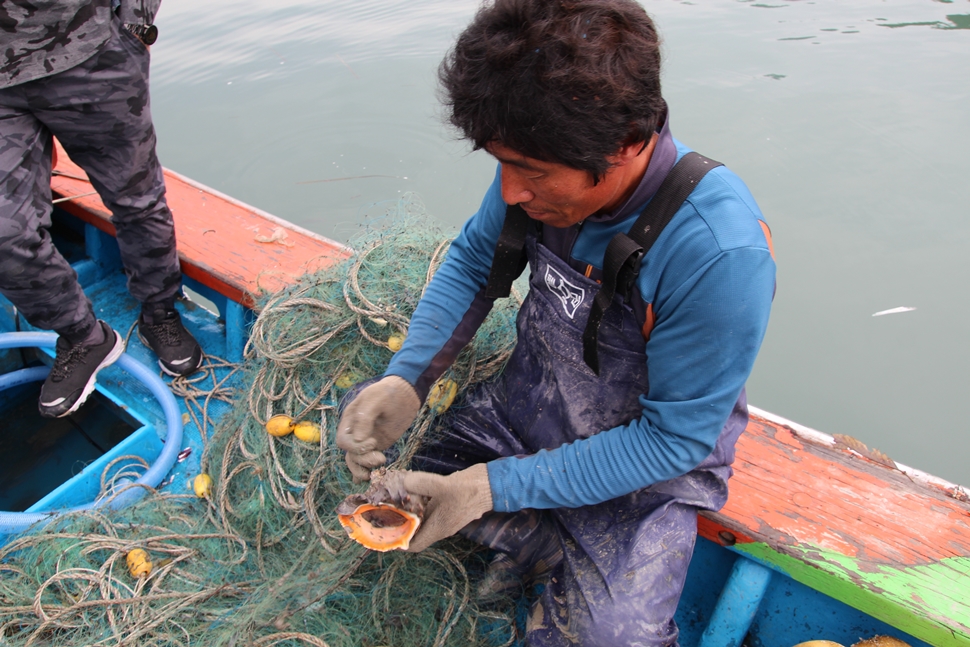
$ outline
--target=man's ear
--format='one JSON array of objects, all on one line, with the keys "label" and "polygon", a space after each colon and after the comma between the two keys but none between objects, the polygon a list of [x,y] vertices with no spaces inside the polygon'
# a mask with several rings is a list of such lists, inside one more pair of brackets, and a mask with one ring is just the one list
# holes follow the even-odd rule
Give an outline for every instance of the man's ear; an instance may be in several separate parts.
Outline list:
[{"label": "man's ear", "polygon": [[641,141],[623,144],[614,154],[606,158],[611,166],[623,166],[629,164],[652,147],[651,145],[658,136],[655,132],[650,141]]}]

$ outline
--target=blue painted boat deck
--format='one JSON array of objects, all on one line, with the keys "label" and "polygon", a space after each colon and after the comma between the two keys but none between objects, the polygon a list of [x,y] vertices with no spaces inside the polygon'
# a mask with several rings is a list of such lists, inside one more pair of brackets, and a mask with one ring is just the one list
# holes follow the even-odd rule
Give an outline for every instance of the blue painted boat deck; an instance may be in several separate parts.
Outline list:
[{"label": "blue painted boat deck", "polygon": [[0,439],[0,511],[24,511],[43,499],[54,487],[70,479],[83,467],[93,462],[130,436],[139,426],[137,422],[99,393],[93,393],[87,405],[68,417],[51,420],[40,417],[37,405],[41,384],[37,382],[5,390],[0,408],[6,421]]},{"label": "blue painted boat deck", "polygon": [[[129,454],[140,455],[151,463],[161,450],[166,427],[161,407],[148,389],[116,365],[99,372],[96,393],[124,412],[136,430],[101,456],[87,448],[79,454],[75,444],[64,443],[59,452],[48,451],[48,460],[57,461],[61,453],[76,475],[69,483],[59,481],[65,472],[51,472],[48,479],[50,493],[29,507],[29,511],[48,511],[76,506],[92,501],[97,496],[104,467],[117,457]],[[129,334],[140,312],[140,304],[129,294],[114,238],[61,212],[56,215],[52,233],[58,247],[78,273],[78,279],[92,303],[97,317],[106,321],[124,337]],[[227,355],[226,325],[223,319],[192,301],[180,300],[176,305],[186,326],[199,341],[207,355],[223,358]],[[202,448],[201,433],[189,413],[189,403],[178,397],[184,423],[183,448],[191,449],[189,456],[175,466],[161,487],[183,493],[191,490],[192,479],[199,473]],[[15,318],[13,305],[0,295],[0,333],[34,329],[24,320]],[[126,353],[152,370],[158,369],[157,357],[138,340],[137,331],[133,331],[128,338]],[[0,351],[0,371],[7,372],[21,365],[20,354],[15,351]],[[230,406],[214,400],[209,406],[209,416],[216,421]],[[202,390],[213,387],[213,379],[200,380],[196,386]],[[212,370],[217,381],[229,374],[228,368]],[[126,464],[121,463],[111,469],[115,473]],[[39,351],[51,358],[52,350]],[[171,377],[163,376],[165,382],[171,382]],[[197,285],[199,293],[207,289]],[[185,280],[190,289],[193,281]],[[231,381],[239,382],[235,375]]]},{"label": "blue painted boat deck", "polygon": [[699,536],[676,617],[681,632],[680,647],[790,647],[809,640],[827,640],[850,646],[861,640],[880,635],[892,636],[914,647],[931,647],[929,644],[798,582]]}]

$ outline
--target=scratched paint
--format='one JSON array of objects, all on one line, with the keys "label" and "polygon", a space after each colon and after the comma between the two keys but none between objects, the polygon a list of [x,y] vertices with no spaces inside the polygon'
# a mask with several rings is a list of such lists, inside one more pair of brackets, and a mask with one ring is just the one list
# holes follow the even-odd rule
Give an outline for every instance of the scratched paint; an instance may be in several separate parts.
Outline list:
[{"label": "scratched paint", "polygon": [[844,449],[818,446],[800,440],[787,428],[754,417],[739,441],[728,503],[714,519],[722,519],[726,527],[742,527],[749,536],[774,546],[814,546],[820,549],[873,562],[914,566],[932,564],[947,558],[970,555],[970,506],[933,489],[914,483],[903,473],[858,456]]},{"label": "scratched paint", "polygon": [[948,558],[934,564],[903,567],[870,562],[815,548],[789,547],[782,553],[761,542],[736,545],[735,550],[778,569],[797,581],[849,605],[933,645],[940,647],[970,647],[970,557]]},{"label": "scratched paint", "polygon": [[970,506],[938,490],[912,482],[904,473],[838,445],[825,446],[805,441],[784,426],[754,416],[739,442],[728,504],[718,513],[706,514],[699,526],[700,534],[777,568],[802,583],[934,645],[970,647]]}]

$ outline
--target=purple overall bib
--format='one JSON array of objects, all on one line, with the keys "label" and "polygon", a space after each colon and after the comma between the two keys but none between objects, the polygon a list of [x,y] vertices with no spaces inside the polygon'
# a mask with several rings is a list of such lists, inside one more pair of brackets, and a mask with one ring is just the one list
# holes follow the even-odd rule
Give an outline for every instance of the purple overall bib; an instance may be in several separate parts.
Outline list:
[{"label": "purple overall bib", "polygon": [[[520,561],[543,559],[552,570],[527,622],[528,644],[537,647],[574,645],[614,647],[677,646],[678,629],[673,619],[695,543],[697,509],[717,510],[725,503],[735,443],[748,421],[743,390],[711,454],[692,472],[603,503],[575,508],[489,514],[465,528],[461,534]],[[518,343],[502,376],[477,388],[413,460],[412,468],[446,474],[479,463],[553,448],[629,422],[643,414],[637,397],[649,390],[644,341],[635,312],[618,297],[602,319],[599,338],[600,376],[595,375],[583,361],[583,331],[598,284],[573,269],[529,234],[526,247],[531,272],[530,291],[517,318]]]}]

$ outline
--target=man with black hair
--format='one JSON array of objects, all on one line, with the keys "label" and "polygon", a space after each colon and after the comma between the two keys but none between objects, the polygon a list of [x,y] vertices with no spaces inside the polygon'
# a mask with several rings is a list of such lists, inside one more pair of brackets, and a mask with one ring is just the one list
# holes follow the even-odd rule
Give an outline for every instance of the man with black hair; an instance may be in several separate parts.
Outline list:
[{"label": "man with black hair", "polygon": [[41,390],[39,408],[42,416],[63,417],[79,409],[93,389],[98,371],[114,362],[123,352],[123,338],[105,322],[98,320],[70,265],[55,248],[48,232],[52,208],[50,185],[53,136],[57,137],[75,163],[83,168],[111,214],[131,294],[142,303],[137,334],[156,353],[161,369],[171,375],[189,375],[201,365],[203,351],[182,324],[174,303],[182,287],[172,214],[166,203],[163,172],[155,151],[155,134],[149,110],[149,47],[158,32],[152,22],[160,0],[5,0],[0,8],[0,31],[4,38],[0,56],[0,290],[34,326],[58,332],[55,363]]},{"label": "man with black hair", "polygon": [[411,551],[459,533],[497,551],[480,594],[504,593],[542,576],[545,587],[527,622],[529,645],[677,645],[678,630],[673,619],[695,542],[697,510],[717,510],[725,503],[735,443],[748,421],[744,386],[765,333],[775,284],[775,269],[767,226],[749,191],[735,174],[674,140],[661,90],[659,43],[652,20],[634,0],[495,0],[481,9],[441,66],[439,75],[453,125],[500,164],[479,211],[467,221],[413,316],[406,341],[381,379],[359,390],[343,411],[336,438],[356,479],[365,479],[410,425],[430,388],[474,333],[493,303],[528,263],[531,288],[518,316],[517,344],[502,376],[468,394],[463,406],[451,411],[440,434],[421,449],[404,481],[408,492],[430,497],[427,515]]}]

